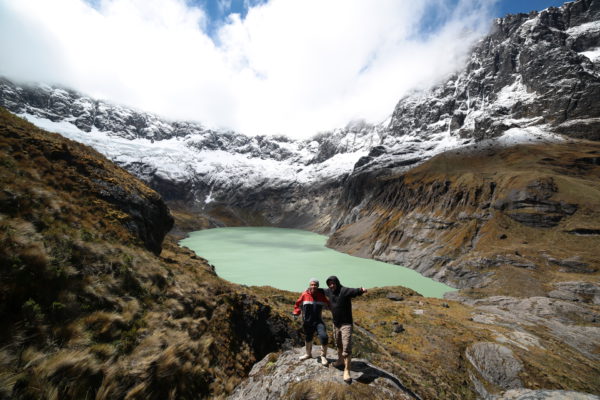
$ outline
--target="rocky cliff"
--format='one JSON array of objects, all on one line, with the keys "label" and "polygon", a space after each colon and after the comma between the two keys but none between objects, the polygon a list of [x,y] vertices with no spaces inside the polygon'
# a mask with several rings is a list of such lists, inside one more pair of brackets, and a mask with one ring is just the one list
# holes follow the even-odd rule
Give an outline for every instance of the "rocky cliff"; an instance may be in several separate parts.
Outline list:
[{"label": "rocky cliff", "polygon": [[[429,90],[410,94],[401,99],[394,110],[381,142],[382,146],[360,163],[361,169],[377,169],[383,167],[406,167],[427,159],[445,149],[458,147],[487,139],[510,137],[518,133],[529,133],[531,139],[541,135],[547,137],[549,133],[557,133],[573,137],[598,140],[600,117],[597,100],[600,95],[600,52],[600,6],[597,0],[578,0],[562,6],[528,14],[509,15],[494,21],[491,32],[476,45],[464,69]],[[419,144],[426,140],[430,146],[424,148]]]},{"label": "rocky cliff", "polygon": [[[345,211],[328,243],[332,247],[353,254],[408,266],[426,275],[460,288],[505,288],[503,294],[545,293],[551,289],[542,285],[562,274],[577,273],[595,280],[600,270],[600,261],[596,250],[600,244],[600,180],[600,167],[596,163],[600,150],[596,142],[566,142],[562,143],[495,147],[473,147],[440,155],[405,173],[396,174],[383,171],[359,174],[350,178],[344,192],[342,207]],[[532,274],[540,277],[536,285],[517,277]]]},{"label": "rocky cliff", "polygon": [[432,131],[440,132],[447,130],[460,136],[481,139],[497,136],[512,127],[524,127],[534,124],[548,124],[551,130],[571,136],[598,140],[598,118],[600,110],[596,100],[600,95],[600,88],[598,63],[600,59],[597,50],[600,46],[600,4],[594,0],[569,2],[559,8],[550,8],[538,13],[509,15],[494,22],[491,33],[475,47],[465,69],[429,92],[400,100],[394,112],[390,125],[391,131],[397,135],[414,133],[430,135]]}]

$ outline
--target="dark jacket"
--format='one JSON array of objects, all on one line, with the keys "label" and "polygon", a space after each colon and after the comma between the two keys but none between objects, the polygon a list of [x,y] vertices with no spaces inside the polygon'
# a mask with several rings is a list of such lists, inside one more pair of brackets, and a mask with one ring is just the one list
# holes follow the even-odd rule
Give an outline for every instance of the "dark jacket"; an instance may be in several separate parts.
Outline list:
[{"label": "dark jacket", "polygon": [[328,286],[330,281],[334,281],[337,285],[337,289],[334,293],[329,289],[325,289],[325,294],[330,302],[334,325],[338,327],[345,324],[353,324],[351,298],[364,294],[360,288],[353,288],[343,287],[336,276],[330,276],[326,281]]},{"label": "dark jacket", "polygon": [[324,291],[322,289],[318,289],[313,296],[308,289],[302,293],[295,304],[293,314],[297,315],[302,312],[303,318],[305,324],[315,325],[323,322],[321,317],[323,307],[329,307],[329,299],[324,295]]}]

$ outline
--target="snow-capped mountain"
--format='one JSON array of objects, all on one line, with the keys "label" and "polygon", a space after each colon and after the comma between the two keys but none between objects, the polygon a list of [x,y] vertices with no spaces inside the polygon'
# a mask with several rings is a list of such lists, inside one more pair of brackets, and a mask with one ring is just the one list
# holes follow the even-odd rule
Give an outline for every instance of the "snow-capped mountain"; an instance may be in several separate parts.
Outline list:
[{"label": "snow-capped mountain", "polygon": [[169,121],[158,116],[90,98],[71,90],[43,85],[22,85],[0,78],[0,105],[41,127],[92,146],[154,187],[168,200],[181,200],[196,210],[220,204],[241,208],[255,207],[261,202],[260,210],[271,223],[282,224],[281,210],[273,211],[274,204],[305,216],[323,214],[323,207],[333,207],[345,176],[383,168],[402,171],[444,151],[473,144],[510,143],[537,140],[560,140],[556,134],[600,140],[600,2],[596,0],[579,0],[537,13],[511,15],[494,21],[491,33],[477,44],[465,68],[426,92],[413,93],[401,99],[388,120],[378,125],[356,122],[330,132],[323,132],[308,140],[296,141],[284,137],[248,136],[236,132],[208,129],[198,123]]},{"label": "snow-capped mountain", "polygon": [[73,91],[46,85],[21,86],[2,78],[0,82],[0,105],[43,128],[60,133],[72,139],[90,145],[150,183],[154,177],[178,183],[202,183],[209,191],[196,196],[196,200],[209,202],[227,190],[241,187],[250,189],[256,186],[290,184],[307,184],[335,179],[351,171],[356,161],[381,140],[382,127],[361,123],[350,124],[345,128],[321,134],[310,140],[294,141],[283,136],[273,137],[258,136],[250,137],[236,132],[207,129],[198,123],[169,121],[155,115],[89,98]]},{"label": "snow-capped mountain", "polygon": [[426,92],[412,94],[400,100],[394,111],[383,143],[387,148],[378,150],[376,166],[384,159],[398,159],[393,153],[403,153],[406,159],[414,158],[415,150],[408,150],[424,140],[437,142],[439,146],[455,147],[488,139],[496,139],[504,135],[506,140],[512,137],[518,141],[551,138],[548,134],[555,133],[573,137],[600,140],[600,29],[600,1],[580,0],[567,3],[559,8],[552,8],[536,13],[511,15],[495,20],[491,33],[476,45],[467,64],[463,70]]}]

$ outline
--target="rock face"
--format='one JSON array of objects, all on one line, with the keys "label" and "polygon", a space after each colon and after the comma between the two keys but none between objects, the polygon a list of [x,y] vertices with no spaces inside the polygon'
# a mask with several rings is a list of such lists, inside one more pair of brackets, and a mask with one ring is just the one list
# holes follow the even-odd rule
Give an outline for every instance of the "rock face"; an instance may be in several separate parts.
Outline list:
[{"label": "rock face", "polygon": [[524,387],[519,377],[519,373],[524,369],[522,363],[515,357],[510,349],[504,346],[494,343],[480,342],[472,345],[466,352],[466,356],[478,373],[482,375],[487,381],[496,385],[503,389],[512,389]]},{"label": "rock face", "polygon": [[596,305],[600,305],[600,285],[589,282],[560,282],[555,284],[556,289],[548,293],[548,296],[553,298],[572,301],[596,304]]},{"label": "rock face", "polygon": [[[526,326],[543,326],[558,341],[563,344],[593,360],[597,360],[600,358],[595,351],[595,345],[600,339],[600,327],[596,326],[600,316],[597,309],[588,307],[584,304],[578,304],[573,302],[553,299],[546,297],[530,297],[521,299],[507,296],[493,296],[480,300],[462,299],[467,303],[477,307],[480,313],[473,317],[479,319],[482,324],[499,325],[513,328],[519,325]],[[520,347],[540,347],[535,339],[526,338],[522,341],[517,335],[511,339],[503,340],[508,343],[520,343]]]},{"label": "rock face", "polygon": [[548,276],[569,271],[595,276],[600,267],[600,260],[595,250],[600,244],[598,235],[577,235],[573,232],[593,232],[600,225],[599,204],[594,199],[600,192],[596,166],[581,168],[577,160],[588,154],[600,152],[600,146],[590,143],[551,144],[507,147],[489,146],[460,150],[440,155],[404,173],[383,170],[355,173],[347,179],[339,208],[343,211],[333,227],[328,245],[345,252],[410,267],[426,275],[459,288],[484,288],[505,287],[506,293],[521,293],[525,295],[541,295],[549,291],[542,283],[516,277],[530,276],[527,271],[546,271]]},{"label": "rock face", "polygon": [[570,2],[559,8],[550,8],[539,13],[510,15],[495,21],[492,32],[476,46],[464,71],[452,77],[445,83],[420,97],[410,96],[398,102],[389,127],[397,135],[450,131],[460,136],[474,137],[479,140],[496,136],[513,127],[544,123],[550,124],[553,130],[570,136],[600,139],[598,132],[600,108],[596,100],[600,95],[600,88],[598,64],[599,58],[594,52],[600,45],[600,3],[596,0]]},{"label": "rock face", "polygon": [[[351,386],[344,383],[342,375],[342,371],[331,366],[325,367],[315,358],[304,361],[299,361],[299,356],[303,354],[303,349],[292,349],[279,354],[275,353],[270,354],[253,366],[248,379],[239,386],[229,398],[231,400],[254,399],[274,400],[284,398],[298,398],[293,396],[303,394],[305,398],[322,398],[340,393],[346,395],[342,398],[354,398],[353,396],[367,395],[367,398],[378,399],[417,399],[418,397],[408,389],[404,387],[397,377],[360,359],[352,359],[351,374],[354,382]],[[313,354],[320,354],[320,347],[314,346]]]}]

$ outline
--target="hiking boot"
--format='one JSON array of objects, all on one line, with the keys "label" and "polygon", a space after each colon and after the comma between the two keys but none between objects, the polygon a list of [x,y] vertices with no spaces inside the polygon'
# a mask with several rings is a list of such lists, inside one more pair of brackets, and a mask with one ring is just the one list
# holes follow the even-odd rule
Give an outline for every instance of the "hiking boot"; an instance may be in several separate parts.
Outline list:
[{"label": "hiking boot", "polygon": [[344,358],[344,369],[343,376],[344,382],[349,383],[353,382],[352,381],[350,374],[351,356],[349,355],[345,357]]},{"label": "hiking boot", "polygon": [[299,358],[302,361],[307,359],[312,358],[312,342],[306,342],[305,346],[306,350],[306,353]]},{"label": "hiking boot", "polygon": [[321,364],[325,366],[329,365],[328,364],[327,355],[327,345],[322,345],[322,349],[320,357],[321,359]]}]

